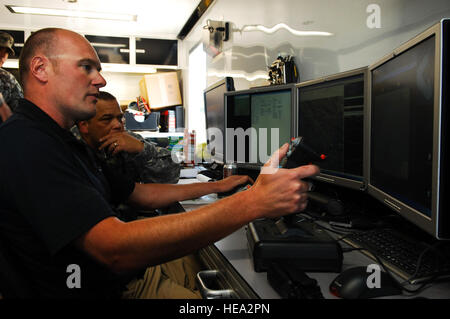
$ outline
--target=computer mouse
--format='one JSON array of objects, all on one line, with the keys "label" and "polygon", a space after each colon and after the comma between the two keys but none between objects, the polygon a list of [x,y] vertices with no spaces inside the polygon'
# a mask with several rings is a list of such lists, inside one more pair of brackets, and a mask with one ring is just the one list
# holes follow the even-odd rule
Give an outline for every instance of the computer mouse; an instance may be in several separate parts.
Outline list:
[{"label": "computer mouse", "polygon": [[[394,295],[398,295],[402,293],[402,291],[392,280],[386,272],[382,271],[379,272],[380,276],[379,286],[368,285],[368,279],[373,273],[367,270],[366,266],[361,267],[356,267],[345,270],[336,277],[331,283],[329,288],[331,293],[339,298],[348,299],[364,299],[371,298]],[[369,282],[372,282],[372,276]]]}]

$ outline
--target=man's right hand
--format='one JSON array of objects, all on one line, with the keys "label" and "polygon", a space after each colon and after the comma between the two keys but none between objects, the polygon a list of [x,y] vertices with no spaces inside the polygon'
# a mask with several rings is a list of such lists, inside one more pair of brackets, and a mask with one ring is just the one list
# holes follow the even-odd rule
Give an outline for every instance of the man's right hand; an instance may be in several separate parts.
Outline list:
[{"label": "man's right hand", "polygon": [[139,153],[143,151],[144,147],[144,143],[127,133],[127,132],[124,131],[120,132],[113,132],[101,138],[98,142],[102,143],[99,148],[99,150],[105,149],[107,151],[112,155],[115,155],[120,152]]},{"label": "man's right hand", "polygon": [[[217,241],[256,218],[266,217],[273,218],[303,210],[306,206],[309,184],[301,180],[319,173],[318,166],[309,165],[291,169],[279,169],[276,164],[284,157],[289,147],[286,143],[271,159],[265,166],[265,173],[260,175],[253,186],[247,190],[185,213],[172,214],[125,223],[114,217],[107,218],[99,222],[77,241],[79,247],[117,273],[133,271],[150,265],[159,264],[183,256]],[[156,208],[164,196],[173,196],[173,187],[180,187],[184,189],[191,185],[145,184],[137,184],[130,199],[134,204],[142,203],[147,201],[149,206],[152,202]],[[191,187],[198,187],[195,183]]]},{"label": "man's right hand", "polygon": [[307,205],[307,192],[310,187],[309,183],[302,180],[305,178],[317,175],[320,171],[318,167],[314,165],[308,165],[290,169],[279,168],[278,165],[287,153],[289,145],[285,144],[276,152],[272,156],[262,169],[261,173],[252,187],[247,191],[252,200],[263,217],[273,218],[288,214],[299,212],[305,209]]}]

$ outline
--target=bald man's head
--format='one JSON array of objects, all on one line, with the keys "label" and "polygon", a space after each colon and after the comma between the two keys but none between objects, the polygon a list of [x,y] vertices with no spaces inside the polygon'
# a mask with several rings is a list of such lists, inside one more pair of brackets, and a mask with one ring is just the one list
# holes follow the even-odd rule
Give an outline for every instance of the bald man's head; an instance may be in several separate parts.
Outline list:
[{"label": "bald man's head", "polygon": [[24,97],[41,108],[63,127],[72,126],[74,121],[84,120],[95,115],[95,106],[99,89],[107,84],[101,73],[101,63],[95,50],[86,38],[79,34],[69,30],[54,28],[47,28],[35,32],[26,41],[19,60],[20,74],[24,90]]},{"label": "bald man's head", "polygon": [[57,50],[65,49],[58,46],[58,41],[60,41],[60,35],[83,38],[84,40],[84,37],[75,32],[60,28],[45,28],[32,33],[25,43],[19,58],[19,68],[20,78],[22,81],[22,85],[25,90],[27,77],[30,71],[30,62],[33,57],[34,56],[39,53],[44,55],[50,59],[51,63],[56,67],[56,60],[49,58],[61,53]]},{"label": "bald man's head", "polygon": [[21,52],[19,59],[19,67],[20,77],[22,81],[22,86],[26,87],[26,78],[30,70],[30,61],[34,55],[38,52],[40,52],[48,57],[54,50],[56,41],[56,33],[61,29],[55,28],[46,28],[33,33],[27,40]]}]

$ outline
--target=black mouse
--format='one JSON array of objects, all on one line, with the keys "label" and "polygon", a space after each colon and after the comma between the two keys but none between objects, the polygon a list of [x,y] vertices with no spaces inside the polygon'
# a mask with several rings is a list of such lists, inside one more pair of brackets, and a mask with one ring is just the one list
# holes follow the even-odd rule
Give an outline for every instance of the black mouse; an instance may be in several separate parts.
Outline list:
[{"label": "black mouse", "polygon": [[364,299],[371,298],[394,295],[398,295],[402,293],[402,291],[392,280],[386,272],[380,270],[380,283],[379,287],[370,288],[367,282],[368,277],[372,275],[372,272],[368,272],[366,266],[361,267],[356,267],[345,270],[334,279],[330,285],[329,289],[332,294],[340,298],[347,299]]}]

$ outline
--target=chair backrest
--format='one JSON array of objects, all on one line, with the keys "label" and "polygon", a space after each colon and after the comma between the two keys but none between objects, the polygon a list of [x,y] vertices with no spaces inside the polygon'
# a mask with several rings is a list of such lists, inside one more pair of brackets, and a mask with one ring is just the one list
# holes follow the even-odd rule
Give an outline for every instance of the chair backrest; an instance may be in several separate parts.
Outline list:
[{"label": "chair backrest", "polygon": [[11,255],[8,250],[5,246],[0,239],[0,293],[4,299],[25,299],[32,298],[33,294],[30,286],[26,280],[20,272],[18,265],[15,264]]}]

